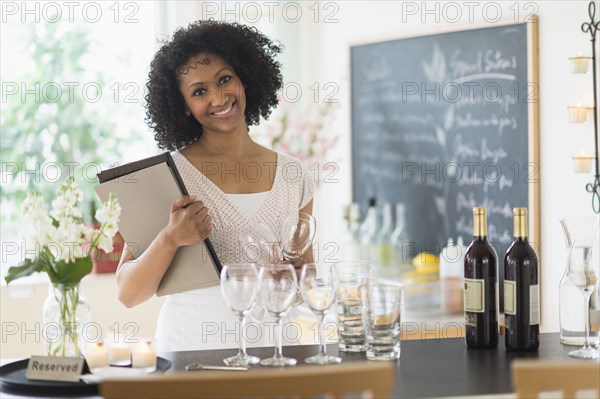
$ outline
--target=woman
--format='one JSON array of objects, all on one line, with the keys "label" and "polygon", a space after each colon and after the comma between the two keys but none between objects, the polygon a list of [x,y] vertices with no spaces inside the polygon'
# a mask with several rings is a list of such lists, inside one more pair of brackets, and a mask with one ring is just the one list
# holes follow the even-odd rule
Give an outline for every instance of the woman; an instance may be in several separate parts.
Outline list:
[{"label": "woman", "polygon": [[[274,58],[282,49],[255,29],[238,24],[215,21],[199,21],[176,31],[172,39],[159,50],[151,64],[147,86],[147,122],[154,131],[158,147],[172,151],[174,160],[191,196],[181,198],[171,206],[169,222],[143,254],[136,260],[126,248],[117,272],[120,302],[131,308],[153,296],[178,247],[197,244],[209,236],[222,263],[244,261],[238,239],[240,231],[250,231],[253,225],[263,223],[276,232],[281,221],[292,212],[312,213],[312,181],[306,168],[295,158],[261,147],[250,138],[248,126],[258,123],[260,116],[266,118],[277,104],[277,92],[282,86],[280,65]],[[236,326],[237,319],[227,307],[218,286],[168,296],[161,310],[157,327],[159,350],[166,351],[237,347]],[[265,345],[272,339],[270,331],[248,329],[250,344]]]}]

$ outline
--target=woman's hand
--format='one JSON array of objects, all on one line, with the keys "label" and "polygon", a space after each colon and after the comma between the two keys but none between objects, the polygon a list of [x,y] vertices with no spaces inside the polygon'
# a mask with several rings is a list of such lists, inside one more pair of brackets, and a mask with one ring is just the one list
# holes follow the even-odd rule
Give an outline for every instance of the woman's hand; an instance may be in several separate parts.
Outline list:
[{"label": "woman's hand", "polygon": [[171,205],[169,222],[164,231],[172,248],[178,248],[181,246],[191,245],[202,241],[208,237],[212,230],[212,219],[203,203],[194,196],[183,196]]}]

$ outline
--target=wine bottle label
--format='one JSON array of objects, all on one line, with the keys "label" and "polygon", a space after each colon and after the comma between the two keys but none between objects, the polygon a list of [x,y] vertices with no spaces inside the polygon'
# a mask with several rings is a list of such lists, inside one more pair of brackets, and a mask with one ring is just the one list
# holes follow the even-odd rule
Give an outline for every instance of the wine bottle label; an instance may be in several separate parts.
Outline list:
[{"label": "wine bottle label", "polygon": [[530,325],[538,325],[540,322],[540,313],[539,290],[539,285],[530,285],[530,310],[529,308],[530,315]]},{"label": "wine bottle label", "polygon": [[464,311],[467,312],[483,313],[485,306],[484,292],[485,288],[483,279],[470,279],[464,278]]},{"label": "wine bottle label", "polygon": [[505,314],[516,315],[516,281],[506,280],[504,282],[504,310]]},{"label": "wine bottle label", "polygon": [[469,312],[465,312],[464,315],[464,322],[465,326],[477,327],[477,314],[475,313]]}]

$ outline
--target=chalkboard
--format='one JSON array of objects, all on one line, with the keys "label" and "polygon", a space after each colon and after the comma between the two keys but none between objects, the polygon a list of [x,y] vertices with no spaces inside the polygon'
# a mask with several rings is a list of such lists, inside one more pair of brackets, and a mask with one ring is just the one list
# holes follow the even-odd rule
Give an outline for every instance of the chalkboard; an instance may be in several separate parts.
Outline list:
[{"label": "chalkboard", "polygon": [[351,46],[352,140],[353,200],[365,206],[370,197],[376,197],[378,205],[387,202],[405,204],[407,231],[412,246],[409,250],[413,256],[419,252],[439,253],[449,237],[462,236],[467,244],[472,238],[472,207],[483,206],[488,209],[488,237],[502,259],[513,237],[512,211],[514,207],[529,207],[530,240],[535,243],[539,234],[539,172],[538,151],[537,18],[529,23],[505,25]]}]

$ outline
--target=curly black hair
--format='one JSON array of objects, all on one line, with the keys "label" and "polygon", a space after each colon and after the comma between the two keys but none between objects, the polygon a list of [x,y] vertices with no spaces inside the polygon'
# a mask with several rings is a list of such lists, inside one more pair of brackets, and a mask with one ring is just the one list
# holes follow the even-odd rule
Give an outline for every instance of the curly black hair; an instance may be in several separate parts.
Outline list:
[{"label": "curly black hair", "polygon": [[219,56],[232,66],[245,88],[246,102],[245,119],[248,126],[258,124],[261,115],[266,119],[278,102],[277,92],[282,86],[281,64],[275,58],[283,49],[283,45],[274,43],[270,38],[258,32],[256,28],[234,23],[211,20],[202,20],[191,23],[187,28],[179,28],[174,34],[171,41],[166,41],[156,54],[151,64],[148,76],[146,102],[146,123],[154,132],[159,148],[172,151],[180,149],[194,142],[201,136],[203,129],[196,119],[185,115],[185,102],[179,90],[177,75],[181,73],[180,68],[192,58],[200,53],[214,54]]}]

